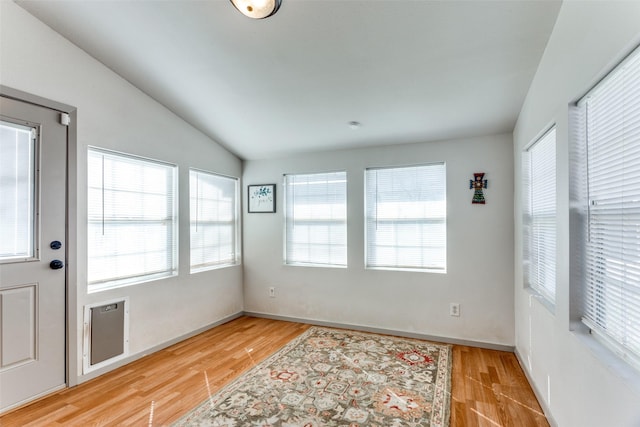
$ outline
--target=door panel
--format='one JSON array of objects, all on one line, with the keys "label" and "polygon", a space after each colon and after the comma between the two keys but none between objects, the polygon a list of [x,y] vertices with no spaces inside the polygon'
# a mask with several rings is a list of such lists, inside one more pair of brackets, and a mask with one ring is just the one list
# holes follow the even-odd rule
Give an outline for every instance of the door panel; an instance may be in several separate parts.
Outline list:
[{"label": "door panel", "polygon": [[2,329],[2,345],[0,359],[0,369],[5,370],[23,364],[32,362],[36,360],[37,321],[36,317],[37,305],[37,284],[32,284],[11,289],[0,289],[0,310]]},{"label": "door panel", "polygon": [[[0,96],[0,117],[3,126],[0,135],[0,211],[0,241],[13,243],[0,246],[0,412],[22,404],[47,393],[65,386],[66,343],[65,339],[66,305],[66,183],[67,128],[59,123],[59,112]],[[61,260],[63,268],[52,269],[52,260]],[[29,151],[24,141],[25,135],[32,138]],[[55,240],[61,243],[60,249],[55,249],[49,244]],[[26,155],[31,150],[32,157]]]}]

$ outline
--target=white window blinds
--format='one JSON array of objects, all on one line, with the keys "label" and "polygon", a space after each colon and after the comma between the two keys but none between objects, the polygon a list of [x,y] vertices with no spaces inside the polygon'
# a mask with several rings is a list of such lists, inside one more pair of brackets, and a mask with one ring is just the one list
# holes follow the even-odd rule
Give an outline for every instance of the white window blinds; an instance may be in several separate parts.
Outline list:
[{"label": "white window blinds", "polygon": [[446,272],[446,207],[445,164],[440,163],[420,166],[393,168],[367,169],[365,173],[366,185],[366,263],[367,268],[408,269],[441,272]]},{"label": "white window blinds", "polygon": [[619,354],[637,362],[640,355],[640,49],[636,49],[634,53],[615,69],[578,104],[583,110],[586,125],[588,192],[588,224],[586,250],[586,283],[584,307],[584,322],[613,345]]},{"label": "white window blinds", "polygon": [[90,148],[88,152],[88,283],[90,292],[166,277],[177,273],[177,223],[176,166],[109,151]]},{"label": "white window blinds", "polygon": [[190,169],[190,248],[191,272],[238,264],[239,260],[238,227],[238,179]]},{"label": "white window blinds", "polygon": [[556,289],[556,130],[554,126],[523,154],[523,165],[525,212],[524,243],[526,284],[542,295],[545,299],[554,304]]},{"label": "white window blinds", "polygon": [[290,264],[341,267],[347,267],[347,201],[346,197],[347,185],[346,171],[325,173],[285,175],[284,179],[285,195],[285,263]]},{"label": "white window blinds", "polygon": [[37,199],[36,192],[36,150],[35,141],[36,129],[8,122],[0,121],[0,237],[0,261],[13,261],[32,258],[36,256],[35,243],[36,234],[34,212]]}]

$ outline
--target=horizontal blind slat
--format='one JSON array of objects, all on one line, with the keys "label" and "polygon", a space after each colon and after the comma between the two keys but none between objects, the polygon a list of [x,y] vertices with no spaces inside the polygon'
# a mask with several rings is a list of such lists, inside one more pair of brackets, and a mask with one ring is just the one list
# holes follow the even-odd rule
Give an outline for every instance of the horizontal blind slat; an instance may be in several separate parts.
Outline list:
[{"label": "horizontal blind slat", "polygon": [[285,198],[285,263],[292,264],[343,267],[347,265],[347,208],[346,189],[347,179],[346,172],[331,172],[311,174],[292,174],[284,176]]},{"label": "horizontal blind slat", "polygon": [[238,179],[204,171],[192,169],[189,171],[190,199],[190,264],[191,272],[237,264],[239,260],[238,205]]},{"label": "horizontal blind slat", "polygon": [[525,283],[553,304],[555,300],[556,284],[556,140],[556,130],[554,126],[526,150],[528,162],[526,167],[528,174],[524,176],[524,187],[527,191],[528,207],[527,227],[525,233],[526,250]]},{"label": "horizontal blind slat", "polygon": [[640,178],[640,49],[637,49],[585,97],[586,118],[588,197],[591,202],[587,226],[589,238],[585,248],[586,263],[585,272],[586,284],[584,306],[584,322],[607,338],[608,342],[624,355],[636,360],[640,357],[640,190],[638,186]]},{"label": "horizontal blind slat", "polygon": [[173,275],[177,270],[177,251],[176,230],[177,224],[176,165],[96,148],[88,148],[88,182],[90,187],[87,199],[89,219],[87,226],[87,275],[89,291],[93,291]]},{"label": "horizontal blind slat", "polygon": [[366,189],[366,266],[370,268],[386,268],[445,271],[446,267],[446,215],[445,164],[440,163],[427,165],[406,167],[367,169],[365,173]]}]

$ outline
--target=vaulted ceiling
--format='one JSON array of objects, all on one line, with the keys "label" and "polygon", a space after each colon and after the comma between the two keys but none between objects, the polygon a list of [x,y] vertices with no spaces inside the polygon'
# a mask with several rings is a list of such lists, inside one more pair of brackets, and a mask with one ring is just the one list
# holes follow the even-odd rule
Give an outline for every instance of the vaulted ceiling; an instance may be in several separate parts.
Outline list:
[{"label": "vaulted ceiling", "polygon": [[[560,1],[408,0],[285,0],[277,14],[265,20],[252,20],[242,15],[227,0],[16,0],[19,5],[201,131],[242,158],[255,159],[321,150],[430,141],[511,132],[558,14]],[[362,124],[354,130],[349,125],[353,120]]]}]

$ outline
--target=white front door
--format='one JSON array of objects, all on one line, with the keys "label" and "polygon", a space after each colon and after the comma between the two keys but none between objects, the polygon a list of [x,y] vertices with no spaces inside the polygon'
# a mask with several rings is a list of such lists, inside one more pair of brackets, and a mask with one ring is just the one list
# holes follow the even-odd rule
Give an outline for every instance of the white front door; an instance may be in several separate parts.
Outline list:
[{"label": "white front door", "polygon": [[66,185],[67,127],[60,124],[60,113],[46,108],[6,98],[0,96],[0,413],[65,386],[66,343],[65,339],[66,293]]}]

